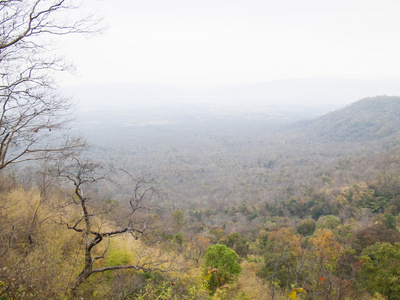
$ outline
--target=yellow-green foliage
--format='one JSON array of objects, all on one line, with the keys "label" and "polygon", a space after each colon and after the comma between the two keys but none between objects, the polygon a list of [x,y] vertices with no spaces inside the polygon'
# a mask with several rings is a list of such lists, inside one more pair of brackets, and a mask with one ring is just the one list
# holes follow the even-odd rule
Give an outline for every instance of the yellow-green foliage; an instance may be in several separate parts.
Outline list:
[{"label": "yellow-green foliage", "polygon": [[120,240],[114,239],[110,242],[110,245],[105,258],[104,265],[107,266],[115,266],[132,264],[134,260],[135,253],[131,250],[128,249],[127,244]]},{"label": "yellow-green foliage", "polygon": [[6,296],[18,299],[51,299],[56,299],[62,296],[73,277],[77,272],[77,264],[82,256],[81,237],[77,235],[58,223],[60,202],[59,195],[55,194],[43,200],[39,193],[33,190],[29,191],[19,188],[7,191],[3,191],[0,198],[0,206],[2,210],[0,224],[1,239],[0,252],[2,256],[0,263],[1,272],[0,277],[3,286],[7,291]]},{"label": "yellow-green foliage", "polygon": [[256,300],[269,299],[268,287],[261,279],[261,278],[256,275],[257,271],[256,263],[250,263],[245,260],[242,264],[243,269],[238,279],[237,289],[241,299],[245,300],[244,299],[248,300],[252,299]]},{"label": "yellow-green foliage", "polygon": [[372,300],[385,300],[388,298],[386,298],[380,294],[379,293],[375,293]]}]

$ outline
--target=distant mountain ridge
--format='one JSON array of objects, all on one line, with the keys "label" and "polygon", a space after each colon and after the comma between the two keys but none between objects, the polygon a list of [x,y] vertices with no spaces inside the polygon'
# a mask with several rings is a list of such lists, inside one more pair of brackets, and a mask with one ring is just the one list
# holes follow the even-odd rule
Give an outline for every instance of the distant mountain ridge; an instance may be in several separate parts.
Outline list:
[{"label": "distant mountain ridge", "polygon": [[301,122],[296,125],[297,129],[303,132],[311,138],[315,138],[323,140],[338,141],[360,141],[381,139],[391,136],[399,136],[400,130],[400,97],[394,96],[376,96],[378,97],[365,98],[343,108],[327,114],[313,120]]},{"label": "distant mountain ridge", "polygon": [[146,84],[130,83],[72,86],[63,86],[63,92],[66,96],[73,97],[77,103],[77,112],[83,121],[94,120],[101,123],[106,119],[110,119],[107,123],[121,122],[121,118],[135,124],[145,124],[153,122],[160,124],[169,123],[179,123],[181,118],[193,120],[194,115],[198,119],[210,118],[227,119],[249,118],[282,120],[287,123],[312,118],[339,108],[370,95],[400,95],[400,80],[367,80],[324,78],[288,78],[260,83],[201,87],[190,87],[170,86],[153,83]]}]

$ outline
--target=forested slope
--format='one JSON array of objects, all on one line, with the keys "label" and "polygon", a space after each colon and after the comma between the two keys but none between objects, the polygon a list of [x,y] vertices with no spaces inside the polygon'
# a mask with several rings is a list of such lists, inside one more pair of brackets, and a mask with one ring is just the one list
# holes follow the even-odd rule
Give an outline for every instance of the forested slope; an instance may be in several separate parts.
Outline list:
[{"label": "forested slope", "polygon": [[[85,177],[89,182],[80,191],[67,177],[78,178],[76,160],[67,176],[51,162],[9,169],[1,174],[0,201],[1,255],[0,295],[6,299],[80,299],[286,299],[293,288],[301,288],[295,299],[397,299],[400,287],[395,280],[400,259],[398,223],[400,210],[400,150],[397,124],[399,101],[398,97],[376,97],[362,100],[343,109],[304,123],[278,128],[259,120],[224,123],[221,119],[215,127],[212,122],[189,127],[174,125],[126,127],[112,138],[103,133],[95,144],[81,157],[79,166],[89,158],[100,163],[101,168]],[[87,197],[92,239],[102,238],[93,251],[93,269],[115,268],[104,273],[96,272],[71,291],[85,264],[85,238],[82,211],[76,204]],[[158,191],[150,198],[133,197],[143,188]],[[223,257],[230,263],[225,265],[214,257]],[[130,269],[117,269],[123,265],[138,266]],[[113,232],[126,232],[122,235],[107,237]],[[361,124],[357,131],[350,130],[354,124]],[[131,225],[135,230],[123,231]]]},{"label": "forested slope", "polygon": [[[72,103],[57,89],[55,72],[70,69],[70,64],[57,55],[56,42],[71,34],[93,35],[102,30],[102,22],[89,11],[82,10],[86,1],[64,0],[0,0],[1,33],[0,56],[0,299],[288,299],[400,299],[399,271],[400,267],[400,180],[399,97],[379,97],[364,99],[345,108],[313,120],[287,125],[293,120],[312,115],[330,102],[331,94],[311,108],[303,106],[308,95],[318,95],[327,88],[308,80],[288,80],[244,87],[206,89],[194,94],[178,88],[149,91],[135,88],[133,96],[111,84],[91,95],[92,104],[73,122]],[[174,100],[165,105],[163,96],[167,91]],[[281,106],[283,98],[293,104],[290,108]],[[224,95],[233,95],[229,101],[220,101]],[[306,82],[320,91],[304,88]],[[92,147],[80,135],[85,134]]]},{"label": "forested slope", "polygon": [[394,138],[399,136],[400,112],[400,97],[379,96],[378,97],[362,99],[344,108],[307,122],[303,122],[300,126],[299,130],[306,131],[309,138],[313,138],[326,140],[343,141],[356,141],[377,140],[392,136]]}]

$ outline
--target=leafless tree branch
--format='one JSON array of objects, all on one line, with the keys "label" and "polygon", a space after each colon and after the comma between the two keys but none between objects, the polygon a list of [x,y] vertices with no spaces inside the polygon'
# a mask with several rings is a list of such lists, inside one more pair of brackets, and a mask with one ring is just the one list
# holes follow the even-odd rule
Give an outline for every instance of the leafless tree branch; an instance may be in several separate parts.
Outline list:
[{"label": "leafless tree branch", "polygon": [[[111,205],[107,207],[96,206],[99,210],[95,212],[96,207],[93,203],[89,192],[84,194],[83,190],[100,181],[109,180],[111,173],[106,171],[98,164],[85,160],[74,158],[68,163],[65,162],[57,167],[58,176],[62,177],[73,184],[74,188],[73,195],[74,199],[73,203],[79,207],[80,212],[80,216],[73,221],[71,226],[68,222],[63,222],[68,228],[84,235],[85,239],[85,257],[83,266],[81,272],[75,279],[71,287],[71,291],[73,294],[81,283],[93,274],[113,270],[132,269],[146,271],[167,271],[172,267],[166,263],[170,261],[161,258],[155,261],[149,260],[147,255],[142,256],[138,253],[139,259],[136,264],[128,265],[112,266],[100,268],[94,268],[94,263],[99,260],[105,258],[109,247],[110,239],[116,236],[124,234],[131,234],[136,239],[140,237],[151,241],[154,234],[148,220],[143,220],[135,219],[137,214],[141,210],[147,211],[149,209],[146,205],[147,201],[157,194],[156,190],[141,178],[137,179],[128,173],[124,172],[131,179],[132,185],[132,194],[128,201],[130,210],[124,226],[116,226],[117,228],[110,230],[103,230],[101,225],[97,227],[93,225],[99,215],[111,212],[116,205]],[[101,255],[93,256],[93,250],[107,238],[107,242]]]},{"label": "leafless tree branch", "polygon": [[93,16],[82,17],[78,14],[71,14],[71,12],[80,8],[80,0],[2,0],[0,4],[0,170],[12,164],[38,159],[42,157],[46,159],[67,155],[76,150],[84,148],[85,144],[82,139],[64,138],[62,133],[66,126],[71,120],[71,104],[69,100],[60,96],[53,78],[54,72],[67,70],[71,67],[58,57],[52,57],[46,47],[51,44],[49,37],[53,35],[64,35],[77,33],[90,34],[100,31],[99,20],[95,20]]}]

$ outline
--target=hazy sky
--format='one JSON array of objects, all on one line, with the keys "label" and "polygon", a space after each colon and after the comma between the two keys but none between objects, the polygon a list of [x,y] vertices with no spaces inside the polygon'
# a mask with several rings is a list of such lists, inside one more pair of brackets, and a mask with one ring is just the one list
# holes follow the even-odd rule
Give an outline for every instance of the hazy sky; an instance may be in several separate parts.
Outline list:
[{"label": "hazy sky", "polygon": [[184,86],[265,82],[274,79],[320,77],[371,79],[400,79],[400,0],[338,0],[332,1],[312,0],[125,0],[92,0],[95,4],[91,9],[103,15],[108,28],[104,34],[91,39],[73,38],[62,50],[68,59],[73,60],[77,68],[79,77],[65,76],[64,83],[77,84],[125,82],[170,84]]}]

